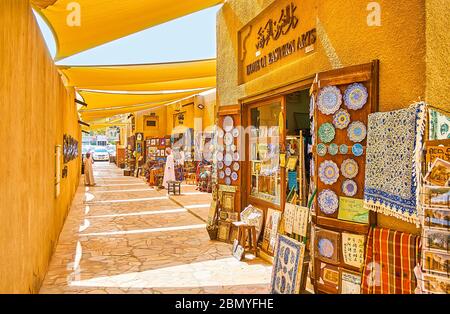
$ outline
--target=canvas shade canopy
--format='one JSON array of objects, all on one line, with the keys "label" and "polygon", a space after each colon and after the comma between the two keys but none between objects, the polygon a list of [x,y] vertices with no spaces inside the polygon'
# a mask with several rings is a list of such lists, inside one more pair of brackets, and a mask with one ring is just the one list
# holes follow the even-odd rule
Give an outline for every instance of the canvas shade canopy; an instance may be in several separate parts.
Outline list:
[{"label": "canvas shade canopy", "polygon": [[80,111],[81,116],[84,121],[90,121],[99,119],[106,118],[121,114],[125,114],[135,112],[151,109],[163,106],[172,103],[170,102],[162,102],[160,103],[155,103],[139,105],[121,107],[105,109],[87,110]]},{"label": "canvas shade canopy", "polygon": [[88,104],[88,107],[82,108],[79,112],[89,111],[96,109],[110,109],[128,106],[135,106],[173,101],[191,96],[203,91],[204,89],[200,90],[196,90],[184,92],[168,93],[146,94],[133,94],[111,93],[101,92],[79,91],[79,94],[84,98],[84,102]]},{"label": "canvas shade canopy", "polygon": [[100,91],[128,91],[132,92],[165,91],[171,91],[197,89],[212,89],[216,87],[216,76],[212,76],[208,77],[205,77],[189,79],[159,82],[140,84],[114,85],[101,86],[83,85],[78,86],[79,89],[95,90]]},{"label": "canvas shade canopy", "polygon": [[[65,84],[72,87],[95,89],[96,87],[107,86],[130,85],[156,83],[162,83],[176,85],[175,81],[206,79],[216,76],[216,59],[209,59],[205,60],[200,60],[179,62],[133,65],[95,66],[58,66],[65,79]],[[186,81],[179,84],[186,86]],[[114,90],[120,90],[115,87]]]},{"label": "canvas shade canopy", "polygon": [[32,5],[45,20],[54,33],[57,48],[56,61],[72,55],[137,32],[222,3],[223,0],[97,0],[31,0]]}]

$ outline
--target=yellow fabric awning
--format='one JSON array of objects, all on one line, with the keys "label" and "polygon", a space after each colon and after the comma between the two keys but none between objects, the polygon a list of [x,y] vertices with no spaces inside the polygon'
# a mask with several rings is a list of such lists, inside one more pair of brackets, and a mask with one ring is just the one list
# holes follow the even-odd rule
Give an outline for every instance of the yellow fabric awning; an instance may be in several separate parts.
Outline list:
[{"label": "yellow fabric awning", "polygon": [[216,87],[216,76],[206,77],[190,79],[168,81],[142,84],[113,85],[102,86],[82,85],[77,86],[78,89],[84,89],[104,91],[129,91],[133,92],[146,91],[174,91],[178,90],[201,89],[212,89]]},{"label": "yellow fabric awning", "polygon": [[83,121],[90,121],[110,117],[121,114],[126,114],[154,108],[163,106],[169,103],[163,102],[159,103],[150,104],[139,106],[130,106],[121,108],[113,109],[108,109],[89,111],[81,111],[80,113],[82,117]]},{"label": "yellow fabric awning", "polygon": [[224,0],[76,0],[30,0],[33,6],[47,22],[54,33],[57,48],[56,61],[83,51],[137,32],[201,10],[222,3]]},{"label": "yellow fabric awning", "polygon": [[70,86],[74,86],[78,88],[89,87],[92,89],[98,86],[133,85],[138,84],[158,83],[165,82],[205,78],[209,78],[216,75],[216,59],[203,60],[180,62],[153,64],[134,65],[112,66],[60,66],[57,68],[62,72],[66,79],[66,85]]},{"label": "yellow fabric awning", "polygon": [[192,91],[177,93],[151,94],[128,94],[106,93],[79,91],[79,94],[83,97],[84,101],[89,106],[81,109],[80,112],[90,111],[94,109],[105,109],[117,107],[128,107],[140,105],[145,105],[164,102],[173,101],[191,96],[203,91],[204,90],[196,90]]}]

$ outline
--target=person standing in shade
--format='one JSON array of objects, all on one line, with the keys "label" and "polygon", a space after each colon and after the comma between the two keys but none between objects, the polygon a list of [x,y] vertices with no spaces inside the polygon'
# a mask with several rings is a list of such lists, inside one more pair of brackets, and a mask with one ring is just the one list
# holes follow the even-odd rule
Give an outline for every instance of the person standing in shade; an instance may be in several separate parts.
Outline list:
[{"label": "person standing in shade", "polygon": [[166,151],[166,155],[167,157],[165,167],[163,182],[163,187],[167,189],[167,183],[171,181],[175,181],[175,166],[174,157],[172,153],[172,149],[167,147]]},{"label": "person standing in shade", "polygon": [[95,186],[96,184],[94,179],[93,170],[93,164],[94,162],[91,156],[91,154],[89,151],[87,154],[86,152],[86,157],[84,163],[85,186]]}]

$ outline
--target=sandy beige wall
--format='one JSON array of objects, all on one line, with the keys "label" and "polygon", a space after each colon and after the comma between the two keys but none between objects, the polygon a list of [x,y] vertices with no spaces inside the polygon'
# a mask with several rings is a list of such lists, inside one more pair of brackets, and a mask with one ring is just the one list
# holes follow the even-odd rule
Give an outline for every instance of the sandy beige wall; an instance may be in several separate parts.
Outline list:
[{"label": "sandy beige wall", "polygon": [[[269,74],[238,87],[237,54],[237,32],[274,0],[229,0],[218,14],[218,99],[220,105],[236,105],[239,99],[275,87],[310,76],[315,73],[335,68],[367,63],[374,59],[380,59],[380,110],[385,111],[403,107],[425,96],[426,83],[425,74],[425,42],[425,0],[414,0],[402,1],[378,0],[381,8],[381,26],[369,27],[367,23],[367,4],[372,1],[362,0],[305,0],[306,6],[315,8],[311,13],[315,18],[319,37],[315,52],[304,58],[295,60],[288,66],[272,70]],[[429,2],[445,2],[445,0],[435,0]]]},{"label": "sandy beige wall", "polygon": [[450,77],[449,73],[450,59],[450,34],[449,30],[450,8],[450,4],[448,0],[426,0],[426,27],[427,49],[426,58],[427,62],[426,81],[426,101],[437,107],[450,111]]},{"label": "sandy beige wall", "polygon": [[61,195],[55,199],[54,179],[55,160],[54,155],[55,145],[63,145],[63,134],[69,134],[81,142],[81,131],[78,125],[73,91],[66,90],[50,57],[27,0],[1,0],[0,5],[0,78],[0,142],[3,152],[0,156],[1,173],[0,188],[0,220],[2,224],[0,231],[0,293],[33,293],[38,292],[73,196],[79,180],[80,164],[79,160],[71,161],[68,165],[68,177],[61,180]]}]

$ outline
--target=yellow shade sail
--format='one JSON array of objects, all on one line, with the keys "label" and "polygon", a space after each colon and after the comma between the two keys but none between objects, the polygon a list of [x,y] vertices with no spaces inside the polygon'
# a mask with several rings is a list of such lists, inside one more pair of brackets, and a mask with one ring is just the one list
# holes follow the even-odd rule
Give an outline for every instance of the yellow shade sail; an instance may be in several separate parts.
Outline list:
[{"label": "yellow shade sail", "polygon": [[95,109],[105,109],[117,107],[134,106],[173,101],[191,96],[204,90],[195,90],[195,91],[172,93],[146,94],[129,94],[107,93],[79,91],[79,94],[83,97],[84,101],[89,106],[84,108],[79,112],[89,111]]},{"label": "yellow shade sail", "polygon": [[109,109],[104,109],[89,111],[80,111],[83,121],[90,121],[110,117],[121,114],[126,114],[144,110],[146,110],[166,105],[171,102],[162,102],[160,103],[155,103],[143,105],[135,106],[129,106],[117,108]]},{"label": "yellow shade sail", "polygon": [[211,77],[206,77],[190,79],[159,82],[142,84],[113,85],[101,86],[82,85],[76,86],[80,89],[84,89],[104,91],[128,91],[132,92],[147,91],[173,91],[178,90],[201,89],[211,89],[216,87],[216,76],[209,76]]},{"label": "yellow shade sail", "polygon": [[66,85],[80,88],[88,86],[92,88],[99,86],[130,85],[141,84],[156,83],[204,78],[216,76],[216,59],[203,60],[180,62],[152,64],[113,66],[72,66],[74,67],[62,66],[58,67],[66,79]]},{"label": "yellow shade sail", "polygon": [[224,0],[76,0],[30,0],[34,7],[48,23],[54,34],[57,47],[56,61],[83,51],[114,40],[195,12],[222,3]]}]

